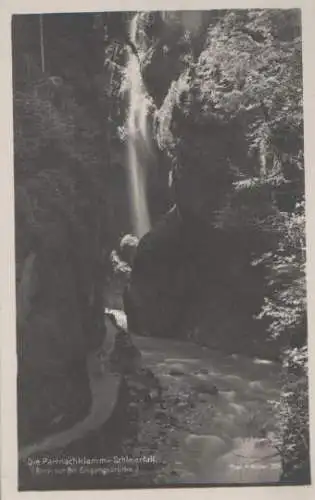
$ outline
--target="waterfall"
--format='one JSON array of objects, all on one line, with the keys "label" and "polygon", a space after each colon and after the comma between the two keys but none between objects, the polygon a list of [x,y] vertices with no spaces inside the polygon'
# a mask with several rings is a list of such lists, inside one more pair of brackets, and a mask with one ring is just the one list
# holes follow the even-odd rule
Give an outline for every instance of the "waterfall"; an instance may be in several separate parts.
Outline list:
[{"label": "waterfall", "polygon": [[[140,62],[135,54],[129,49],[126,71],[126,75],[128,95],[128,116],[126,126],[127,131],[128,149],[127,167],[128,177],[128,185],[133,232],[138,237],[142,237],[150,228],[150,219],[147,200],[146,181],[148,162],[148,155],[150,151],[150,141],[148,131],[148,114],[150,102],[145,90],[141,74]],[[139,44],[138,23],[139,15],[135,15],[130,24],[130,37],[136,48]]]}]

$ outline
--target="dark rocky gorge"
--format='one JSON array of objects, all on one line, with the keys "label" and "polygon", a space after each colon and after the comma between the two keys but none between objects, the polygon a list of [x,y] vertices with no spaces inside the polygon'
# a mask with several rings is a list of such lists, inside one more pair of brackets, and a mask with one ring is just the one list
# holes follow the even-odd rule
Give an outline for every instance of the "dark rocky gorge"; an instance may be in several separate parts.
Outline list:
[{"label": "dark rocky gorge", "polygon": [[[22,119],[32,106],[39,145],[34,154],[26,141],[17,142],[16,171],[17,313],[20,489],[65,489],[138,487],[203,483],[278,483],[282,464],[275,446],[276,416],[271,401],[280,401],[280,353],[286,342],[269,337],[270,318],[257,319],[269,291],[268,263],[253,261],[277,251],[278,235],[268,224],[278,211],[274,208],[275,200],[300,197],[295,176],[289,196],[259,179],[262,146],[258,153],[250,142],[265,118],[259,98],[247,91],[247,80],[229,68],[230,59],[224,51],[220,70],[220,33],[235,23],[235,39],[239,24],[250,22],[243,11],[230,19],[227,12],[214,11],[202,17],[198,30],[187,36],[184,14],[165,16],[155,13],[142,13],[135,24],[133,14],[127,13],[127,25],[136,27],[140,36],[115,43],[105,70],[98,70],[104,51],[102,30],[121,14],[101,14],[101,29],[92,27],[93,15],[81,16],[77,31],[65,18],[47,20],[47,57],[54,61],[55,69],[75,91],[69,121],[58,107],[61,135],[45,116],[45,100],[51,95],[61,98],[55,88],[43,96],[36,90],[27,101],[17,99],[15,121],[20,127],[18,139],[29,132]],[[58,67],[57,48],[71,51],[77,42],[81,48],[92,46],[96,54],[83,72],[80,53],[67,68]],[[133,471],[105,473],[101,459],[116,457],[154,457],[153,462],[129,465]],[[94,457],[95,463],[83,464],[84,472],[77,474],[61,461],[69,457]],[[60,151],[61,174],[55,172],[49,149]],[[62,137],[74,120],[78,120],[78,138]],[[218,41],[218,56],[207,58],[211,36]],[[49,458],[60,458],[60,473],[50,473]],[[32,179],[25,174],[29,166],[45,165]],[[250,175],[254,186],[243,190],[234,188]],[[47,145],[40,120],[55,138]],[[52,44],[54,25],[59,35],[58,47]],[[114,315],[115,329],[107,322],[108,314]],[[36,473],[35,459],[44,461]],[[147,210],[144,224],[138,217]],[[137,54],[128,49],[134,41]],[[86,114],[89,126],[80,121]],[[47,177],[51,183],[45,197]],[[272,153],[266,152],[265,165]],[[268,222],[261,230],[261,219]]]}]

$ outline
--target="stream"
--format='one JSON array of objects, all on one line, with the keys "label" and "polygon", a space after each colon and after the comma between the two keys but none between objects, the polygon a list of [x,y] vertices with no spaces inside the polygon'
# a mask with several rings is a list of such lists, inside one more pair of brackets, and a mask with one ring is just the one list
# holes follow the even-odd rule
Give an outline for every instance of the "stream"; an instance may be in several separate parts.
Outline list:
[{"label": "stream", "polygon": [[[159,378],[163,386],[168,418],[166,426],[166,440],[156,452],[165,467],[162,475],[168,483],[171,476],[173,483],[273,483],[279,481],[281,470],[280,458],[270,442],[273,435],[274,416],[268,400],[278,400],[280,393],[278,382],[279,366],[266,360],[250,359],[235,355],[226,355],[185,342],[146,338],[136,338],[135,341],[142,352],[145,362]],[[153,427],[150,422],[141,429],[147,440]],[[156,433],[160,432],[160,424],[156,422]]]},{"label": "stream", "polygon": [[[269,400],[278,400],[280,393],[279,374],[281,369],[276,363],[266,360],[246,358],[238,355],[226,355],[189,342],[134,336],[133,341],[142,353],[143,364],[151,369],[158,378],[163,389],[163,406],[151,408],[149,412],[140,416],[140,428],[137,445],[133,452],[134,457],[154,456],[158,466],[154,484],[205,483],[209,484],[278,483],[281,472],[280,458],[270,442],[273,434],[274,417]],[[85,419],[77,423],[71,428],[57,433],[20,450],[19,457],[23,463],[28,457],[55,450],[59,452],[69,444],[83,438],[103,425],[110,417],[117,401],[120,379],[118,375],[109,373],[99,350],[89,355],[87,361],[92,397],[91,409]],[[125,326],[124,312],[116,311],[122,325]]]}]

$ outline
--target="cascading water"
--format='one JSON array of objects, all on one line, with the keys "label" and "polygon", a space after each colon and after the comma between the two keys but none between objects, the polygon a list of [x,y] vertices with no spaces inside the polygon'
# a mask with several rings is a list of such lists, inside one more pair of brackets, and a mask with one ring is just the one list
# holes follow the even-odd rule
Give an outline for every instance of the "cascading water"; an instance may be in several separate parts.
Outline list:
[{"label": "cascading water", "polygon": [[[128,174],[128,184],[133,231],[137,237],[142,237],[150,228],[150,219],[147,200],[146,184],[147,164],[147,160],[150,149],[150,141],[148,135],[148,113],[150,105],[150,101],[145,90],[141,74],[140,62],[135,54],[129,50],[126,72],[126,81],[128,93],[128,117],[126,125],[127,132],[128,148],[127,170]],[[139,44],[138,27],[139,16],[135,15],[130,24],[130,37],[135,46]]]}]

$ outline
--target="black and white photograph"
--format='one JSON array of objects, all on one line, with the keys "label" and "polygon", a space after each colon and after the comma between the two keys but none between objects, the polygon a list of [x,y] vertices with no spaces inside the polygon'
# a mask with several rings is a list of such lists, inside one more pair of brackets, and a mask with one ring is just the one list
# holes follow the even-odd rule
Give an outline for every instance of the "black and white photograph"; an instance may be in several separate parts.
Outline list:
[{"label": "black and white photograph", "polygon": [[311,484],[306,263],[302,26],[301,8],[221,9],[219,1],[217,10],[151,10],[84,12],[47,12],[17,13],[11,17],[14,175],[17,438],[18,491],[22,492],[247,486],[298,486]]}]

